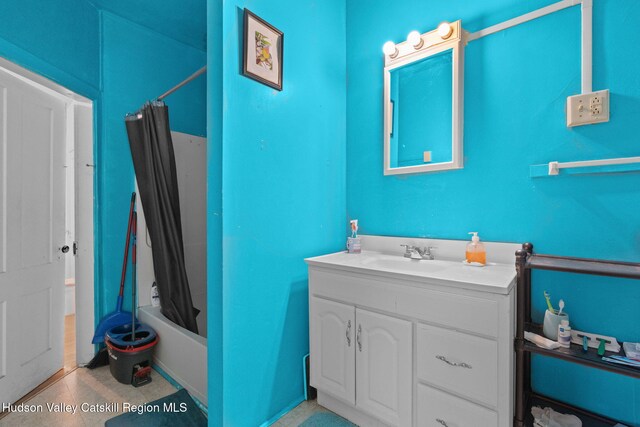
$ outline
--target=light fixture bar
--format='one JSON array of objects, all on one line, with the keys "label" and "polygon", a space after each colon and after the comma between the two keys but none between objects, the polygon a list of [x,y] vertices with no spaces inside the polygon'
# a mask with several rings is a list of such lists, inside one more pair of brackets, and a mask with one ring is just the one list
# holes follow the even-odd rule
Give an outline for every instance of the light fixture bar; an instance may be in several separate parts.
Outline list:
[{"label": "light fixture bar", "polygon": [[461,26],[460,20],[453,22],[442,22],[437,29],[421,34],[415,30],[409,33],[406,40],[396,44],[392,41],[389,41],[384,44],[382,49],[385,56],[385,66],[402,62],[420,55],[427,50],[435,50],[450,43],[462,40],[464,32]]}]

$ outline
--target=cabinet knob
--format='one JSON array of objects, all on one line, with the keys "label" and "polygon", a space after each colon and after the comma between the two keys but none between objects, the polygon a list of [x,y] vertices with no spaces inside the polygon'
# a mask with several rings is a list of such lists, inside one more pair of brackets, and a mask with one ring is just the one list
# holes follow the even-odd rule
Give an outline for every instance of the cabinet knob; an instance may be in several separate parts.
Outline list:
[{"label": "cabinet knob", "polygon": [[446,363],[451,366],[458,367],[460,367],[468,369],[472,369],[472,366],[468,364],[463,362],[459,363],[449,361],[447,358],[441,355],[436,355],[436,359],[440,360]]},{"label": "cabinet knob", "polygon": [[436,418],[436,422],[440,424],[445,427],[449,427],[447,423],[443,420],[438,418],[437,420]]},{"label": "cabinet knob", "polygon": [[360,324],[358,327],[356,340],[357,340],[358,347],[360,352],[362,351],[361,335],[362,329]]},{"label": "cabinet knob", "polygon": [[350,337],[351,329],[351,321],[349,320],[347,325],[346,334],[346,338],[348,346],[350,347],[351,343],[351,335]]}]

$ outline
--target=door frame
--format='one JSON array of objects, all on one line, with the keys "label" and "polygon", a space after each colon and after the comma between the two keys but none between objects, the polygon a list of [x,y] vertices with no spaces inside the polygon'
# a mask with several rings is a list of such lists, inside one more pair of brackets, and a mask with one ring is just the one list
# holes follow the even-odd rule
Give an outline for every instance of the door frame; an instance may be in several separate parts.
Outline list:
[{"label": "door frame", "polygon": [[[70,138],[69,129],[73,125],[72,133],[74,146],[75,178],[74,192],[75,218],[75,238],[78,244],[78,258],[82,258],[81,262],[76,262],[75,310],[76,314],[76,359],[78,366],[88,363],[95,354],[95,347],[92,342],[95,324],[95,306],[94,291],[95,281],[94,190],[96,178],[94,153],[95,139],[94,116],[95,108],[94,101],[76,93],[38,74],[28,70],[0,56],[0,68],[14,77],[47,94],[55,97],[65,102],[67,115],[66,136]],[[82,279],[78,287],[78,277]]]}]

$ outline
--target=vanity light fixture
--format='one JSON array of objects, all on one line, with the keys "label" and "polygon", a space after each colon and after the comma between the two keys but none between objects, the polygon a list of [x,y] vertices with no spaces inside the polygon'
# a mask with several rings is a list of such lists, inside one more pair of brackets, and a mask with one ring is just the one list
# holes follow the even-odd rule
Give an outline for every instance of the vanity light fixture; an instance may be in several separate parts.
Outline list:
[{"label": "vanity light fixture", "polygon": [[409,33],[407,37],[407,42],[415,48],[416,50],[421,48],[424,44],[424,40],[423,40],[421,35],[418,31],[414,30]]},{"label": "vanity light fixture", "polygon": [[440,23],[437,29],[438,35],[444,40],[448,39],[452,34],[454,30],[450,23],[449,23],[445,21],[445,22]]},{"label": "vanity light fixture", "polygon": [[382,47],[384,54],[385,66],[392,64],[397,64],[410,58],[420,57],[424,51],[433,51],[433,49],[439,50],[443,46],[452,43],[456,43],[462,39],[463,32],[459,21],[452,22],[442,21],[435,29],[421,34],[418,30],[414,30],[408,33],[406,40],[396,44],[394,41],[387,41]]},{"label": "vanity light fixture", "polygon": [[391,58],[393,58],[397,57],[399,52],[394,42],[390,41],[387,41],[383,46],[383,53]]}]

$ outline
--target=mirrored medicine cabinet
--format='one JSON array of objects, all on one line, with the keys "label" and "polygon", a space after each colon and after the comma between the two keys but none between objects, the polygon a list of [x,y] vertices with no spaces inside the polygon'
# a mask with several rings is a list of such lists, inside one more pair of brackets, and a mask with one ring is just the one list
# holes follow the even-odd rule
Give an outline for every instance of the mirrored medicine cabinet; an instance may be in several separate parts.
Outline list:
[{"label": "mirrored medicine cabinet", "polygon": [[463,33],[460,20],[452,23],[442,23],[436,30],[422,34],[415,31],[409,34],[408,40],[396,45],[391,42],[386,43],[383,49],[385,54],[384,79],[384,174],[389,175],[421,173],[463,168],[463,70],[464,48]]}]

